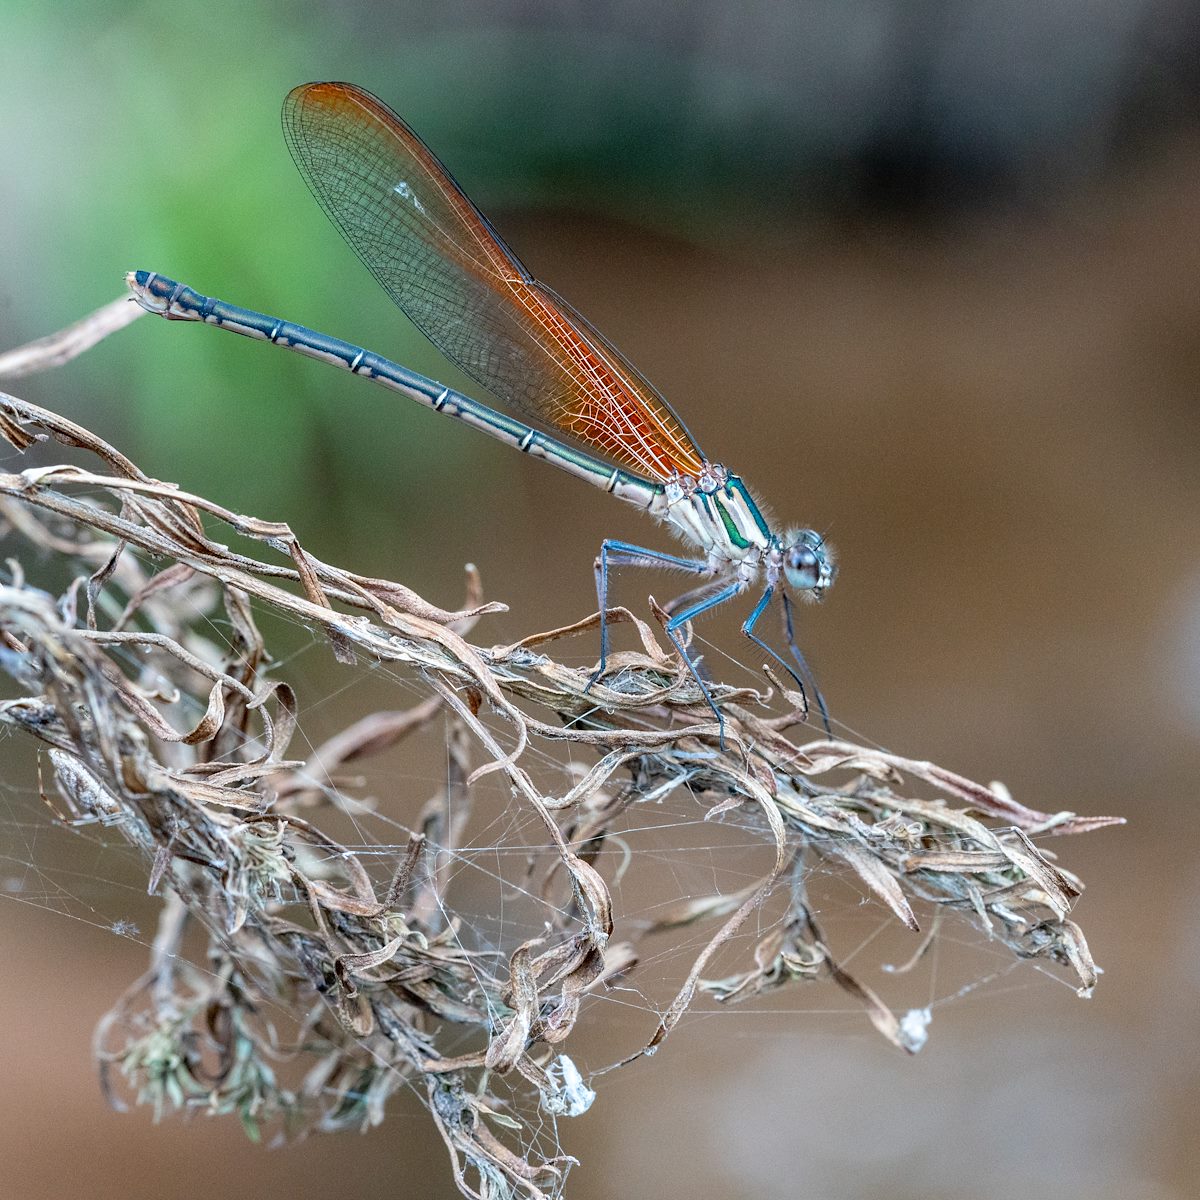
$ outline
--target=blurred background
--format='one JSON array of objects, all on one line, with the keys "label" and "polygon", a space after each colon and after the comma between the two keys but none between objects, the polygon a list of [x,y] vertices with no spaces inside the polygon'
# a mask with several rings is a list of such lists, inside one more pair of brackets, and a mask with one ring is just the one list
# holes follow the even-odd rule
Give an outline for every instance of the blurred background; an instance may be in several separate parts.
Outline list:
[{"label": "blurred background", "polygon": [[[743,474],[781,520],[827,529],[843,568],[828,604],[803,613],[802,635],[837,721],[862,738],[1008,787],[1033,808],[1127,815],[1129,826],[1051,846],[1090,885],[1075,911],[1106,974],[1089,1003],[1026,967],[937,1005],[929,1046],[914,1060],[892,1051],[832,989],[686,1021],[656,1057],[604,1079],[596,1108],[563,1133],[585,1165],[571,1176],[570,1196],[1077,1197],[1159,1200],[1196,1195],[1200,872],[1194,831],[1200,756],[1200,56],[1200,9],[1176,0],[845,0],[841,3],[483,0],[172,5],[127,1],[0,6],[0,348],[53,331],[120,293],[126,269],[156,269],[210,293],[353,339],[456,386],[465,383],[391,306],[327,223],[294,171],[278,129],[281,97],[302,80],[349,79],[377,92],[425,137],[532,270],[587,314],[674,401],[707,453]],[[288,519],[312,552],[456,605],[468,560],[511,611],[475,631],[486,645],[593,612],[592,555],[606,535],[668,546],[666,535],[558,473],[345,375],[241,340],[146,319],[60,371],[8,386],[84,422],[153,473],[261,518]],[[75,1194],[82,1176],[92,1198],[455,1194],[425,1115],[411,1097],[368,1137],[325,1137],[273,1153],[250,1145],[234,1122],[164,1122],[106,1107],[89,1061],[91,1026],[142,968],[155,913],[130,859],[109,887],[101,847],[53,829],[37,795],[31,746],[0,741],[0,844],[3,848],[0,1195],[30,1199]],[[337,727],[319,646],[294,661],[312,741]],[[625,573],[616,597],[644,614],[647,590],[666,600],[671,583]],[[705,638],[745,659],[733,617],[704,626]],[[116,917],[137,921],[142,939],[114,935]]]}]

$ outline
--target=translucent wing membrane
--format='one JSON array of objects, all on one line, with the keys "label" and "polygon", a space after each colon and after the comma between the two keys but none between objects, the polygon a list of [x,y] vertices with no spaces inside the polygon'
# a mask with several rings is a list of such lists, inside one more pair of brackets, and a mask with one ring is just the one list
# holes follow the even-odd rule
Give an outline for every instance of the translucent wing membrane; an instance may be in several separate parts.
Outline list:
[{"label": "translucent wing membrane", "polygon": [[284,101],[284,135],[297,166],[320,205],[382,287],[443,354],[502,401],[561,430],[619,464],[660,482],[677,473],[696,477],[702,469],[702,455],[669,405],[621,354],[579,314],[530,275],[454,181],[446,169],[402,119],[369,93],[345,83],[314,83],[295,88]]}]

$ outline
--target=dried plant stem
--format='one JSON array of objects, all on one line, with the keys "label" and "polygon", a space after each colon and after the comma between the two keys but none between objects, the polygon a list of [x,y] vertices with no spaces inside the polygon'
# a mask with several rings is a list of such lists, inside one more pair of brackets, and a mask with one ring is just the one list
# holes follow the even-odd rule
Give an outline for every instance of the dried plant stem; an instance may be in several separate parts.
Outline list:
[{"label": "dried plant stem", "polygon": [[[1039,812],[939,767],[841,741],[791,739],[803,726],[798,697],[782,716],[755,690],[712,684],[727,725],[724,745],[693,680],[648,624],[619,609],[611,617],[633,622],[642,649],[616,655],[606,678],[588,692],[588,672],[556,661],[547,651],[558,640],[595,627],[597,617],[495,648],[471,643],[472,626],[504,606],[483,603],[478,578],[469,567],[464,607],[446,611],[398,583],[363,576],[316,559],[285,524],[249,517],[150,477],[96,435],[49,411],[0,392],[0,434],[20,452],[40,442],[86,453],[93,469],[60,464],[0,475],[0,523],[13,567],[0,592],[0,661],[25,694],[0,704],[0,722],[44,745],[65,821],[107,823],[144,853],[151,888],[165,903],[150,968],[99,1027],[96,1050],[109,1087],[122,1075],[156,1110],[196,1103],[239,1115],[250,1132],[277,1118],[292,1132],[379,1122],[388,1096],[404,1084],[422,1089],[464,1196],[557,1195],[571,1160],[539,1145],[528,1099],[556,1116],[583,1111],[591,1096],[563,1049],[595,991],[637,968],[636,940],[615,908],[601,852],[631,805],[687,784],[697,820],[735,819],[774,846],[774,862],[760,881],[733,894],[680,898],[640,931],[642,937],[720,920],[643,1049],[659,1044],[702,990],[728,1002],[815,977],[831,980],[863,1005],[875,1026],[896,1045],[913,1052],[923,1039],[836,961],[805,897],[803,862],[816,858],[850,872],[909,930],[919,929],[913,900],[971,914],[1017,954],[1062,962],[1086,994],[1097,976],[1081,930],[1068,916],[1082,885],[1030,839],[1096,830],[1114,819]],[[497,773],[542,830],[541,883],[529,889],[546,900],[544,930],[491,956],[471,949],[446,868],[470,818],[472,789]],[[382,897],[364,860],[321,830],[314,816],[337,800],[342,767],[391,751],[436,718],[446,720],[448,777],[396,859]],[[423,695],[409,708],[357,720],[304,758],[288,758],[299,710],[288,683],[274,676],[255,613],[281,612],[322,638],[341,662],[394,663]],[[706,979],[715,953],[782,887],[787,907],[739,974]],[[58,363],[120,325],[111,306],[72,330],[0,359],[0,364]],[[56,598],[30,583],[15,562],[19,540],[83,573]],[[582,766],[560,789],[539,784],[530,763],[571,748]],[[204,970],[176,954],[186,928],[203,929],[210,949]],[[291,1059],[309,1064],[298,1086],[284,1086],[272,1064]],[[222,541],[221,527],[262,546],[261,557],[235,551]],[[209,615],[224,615],[228,640],[214,642]],[[203,715],[180,728],[181,696]]]}]

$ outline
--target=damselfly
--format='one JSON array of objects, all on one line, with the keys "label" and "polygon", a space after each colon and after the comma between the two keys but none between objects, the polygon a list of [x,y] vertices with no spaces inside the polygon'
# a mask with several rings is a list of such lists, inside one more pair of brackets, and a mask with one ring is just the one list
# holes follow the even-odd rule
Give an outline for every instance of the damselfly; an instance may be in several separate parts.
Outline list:
[{"label": "damselfly", "polygon": [[[587,687],[604,675],[609,649],[607,614],[610,567],[645,566],[682,570],[705,581],[667,605],[666,632],[724,730],[723,717],[685,637],[688,623],[746,591],[761,578],[764,588],[741,631],[787,670],[805,695],[806,678],[828,729],[827,711],[794,639],[792,592],[819,600],[836,575],[829,550],[815,530],[774,533],[740,478],[704,455],[670,405],[609,341],[559,296],[533,278],[420,138],[391,109],[366,91],[347,83],[323,82],[298,86],[284,100],[283,125],[286,142],[305,181],[327,215],[384,290],[445,356],[502,402],[578,440],[603,457],[593,457],[497,410],[347,342],[206,296],[154,272],[134,271],[126,279],[140,305],[169,319],[198,321],[274,343],[374,380],[585,480],[669,525],[695,552],[689,558],[614,540],[605,540],[594,565],[600,614],[600,661]],[[795,669],[757,635],[757,624],[774,601],[779,607]]]}]

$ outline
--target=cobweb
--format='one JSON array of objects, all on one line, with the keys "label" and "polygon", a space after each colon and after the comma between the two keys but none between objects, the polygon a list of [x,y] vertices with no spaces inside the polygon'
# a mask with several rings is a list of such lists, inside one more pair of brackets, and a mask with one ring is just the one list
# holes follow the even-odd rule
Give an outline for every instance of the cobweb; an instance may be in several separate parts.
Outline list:
[{"label": "cobweb", "polygon": [[0,534],[8,564],[0,579],[0,665],[13,683],[1,705],[4,894],[143,942],[148,964],[96,1029],[100,1080],[115,1102],[238,1116],[250,1136],[282,1138],[379,1124],[399,1089],[420,1096],[465,1196],[559,1196],[571,1164],[569,1120],[602,1099],[607,1074],[659,1046],[688,1011],[726,1012],[737,1003],[854,1014],[908,1054],[923,1046],[935,1009],[1030,963],[1088,994],[1097,973],[1070,908],[1083,885],[1051,855],[1046,841],[1112,821],[1028,810],[1005,791],[847,739],[813,738],[801,698],[768,673],[762,688],[711,683],[726,722],[724,738],[689,673],[649,625],[618,609],[640,649],[615,654],[605,678],[588,690],[589,672],[555,657],[575,637],[595,639],[596,617],[496,648],[472,643],[472,626],[491,606],[470,569],[462,609],[445,611],[398,583],[365,577],[315,559],[283,524],[259,521],[147,477],[115,448],[54,413],[0,393],[0,433],[21,454],[42,442],[74,460],[0,476]]}]

